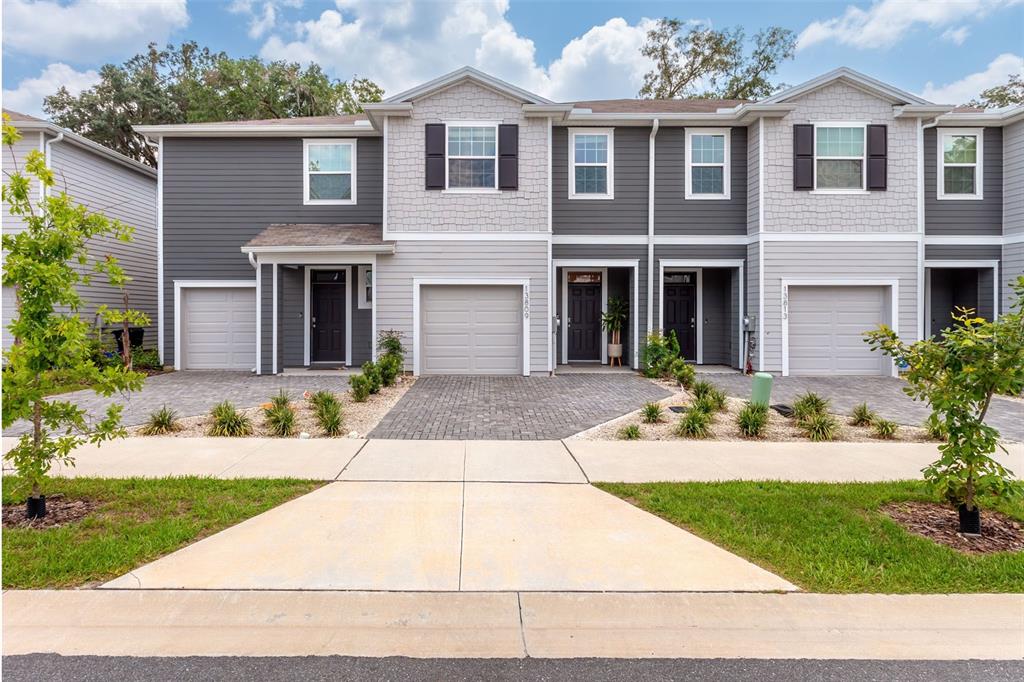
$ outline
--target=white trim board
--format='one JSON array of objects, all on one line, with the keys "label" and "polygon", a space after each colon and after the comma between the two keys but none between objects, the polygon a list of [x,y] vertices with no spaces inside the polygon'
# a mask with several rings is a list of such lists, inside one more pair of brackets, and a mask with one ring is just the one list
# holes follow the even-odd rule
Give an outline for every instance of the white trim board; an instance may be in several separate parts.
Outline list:
[{"label": "white trim board", "polygon": [[1019,243],[1024,240],[1024,235],[1011,235],[1007,236],[995,235],[925,235],[923,239],[925,245],[1001,246],[1005,244]]},{"label": "white trim board", "polygon": [[393,231],[383,230],[383,239],[390,241],[464,241],[468,242],[489,241],[528,241],[545,242],[551,239],[551,235],[545,231],[487,232],[433,232]]},{"label": "white trim board", "polygon": [[745,274],[745,259],[723,259],[706,258],[702,259],[659,259],[658,310],[659,330],[664,334],[664,276],[666,271],[695,271],[697,275],[697,316],[696,364],[703,364],[703,269],[726,268],[737,268],[738,272],[737,284],[738,288],[738,366],[742,368],[745,351],[743,340],[744,331],[743,322],[745,311],[745,292],[744,288]]},{"label": "white trim board", "polygon": [[[258,280],[174,280],[174,344],[175,348],[174,369],[179,372],[182,368],[181,337],[181,290],[188,288],[246,288],[253,287],[257,288],[256,307],[257,318],[256,339],[256,367],[258,369],[260,345],[259,341],[260,335],[259,319],[260,307]],[[259,273],[257,268],[257,278]]]},{"label": "white trim board", "polygon": [[439,278],[413,278],[413,376],[420,376],[420,311],[421,287],[437,285],[444,286],[522,286],[523,313],[522,318],[523,349],[522,354],[522,376],[529,376],[531,368],[530,357],[530,283],[528,278],[511,278],[461,277]]},{"label": "white trim board", "polygon": [[346,367],[352,367],[351,350],[351,339],[352,331],[351,310],[353,305],[352,300],[350,283],[352,275],[352,265],[335,264],[337,265],[308,265],[304,266],[303,283],[304,291],[303,295],[304,307],[303,323],[304,327],[303,334],[303,364],[308,368],[311,364],[311,353],[310,349],[311,337],[310,326],[311,296],[312,284],[310,274],[312,270],[332,270],[345,272],[345,294],[346,354],[345,363]]}]

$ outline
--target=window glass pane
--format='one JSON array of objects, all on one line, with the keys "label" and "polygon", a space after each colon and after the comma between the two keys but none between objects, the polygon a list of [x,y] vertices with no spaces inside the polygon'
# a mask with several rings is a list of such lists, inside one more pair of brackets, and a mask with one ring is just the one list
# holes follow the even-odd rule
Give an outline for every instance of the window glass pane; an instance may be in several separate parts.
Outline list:
[{"label": "window glass pane", "polygon": [[372,302],[373,298],[372,289],[372,268],[367,268],[364,272],[364,297],[366,302]]},{"label": "window glass pane", "polygon": [[575,169],[575,194],[607,194],[608,190],[607,185],[607,167],[603,166],[585,166],[581,167],[577,166]]},{"label": "window glass pane", "polygon": [[495,161],[491,159],[449,159],[449,188],[495,188]]},{"label": "window glass pane", "polygon": [[841,160],[819,159],[817,163],[817,189],[862,189],[862,160]]},{"label": "window glass pane", "polygon": [[975,167],[969,166],[964,167],[948,167],[944,168],[944,194],[975,194]]},{"label": "window glass pane", "polygon": [[477,127],[456,126],[448,128],[448,156],[495,156],[496,152],[495,129],[491,127]]},{"label": "window glass pane", "polygon": [[693,135],[691,138],[691,161],[694,163],[709,163],[724,164],[725,159],[724,148],[724,141],[725,139],[723,135]]},{"label": "window glass pane", "polygon": [[608,139],[607,135],[574,135],[574,141],[575,163],[607,163]]},{"label": "window glass pane", "polygon": [[816,131],[817,139],[817,148],[816,152],[818,156],[863,156],[864,150],[864,129],[860,127],[846,127],[842,128],[832,127],[818,127]]},{"label": "window glass pane", "polygon": [[721,167],[691,167],[692,174],[691,185],[693,194],[723,194],[724,190],[724,169]]},{"label": "window glass pane", "polygon": [[310,174],[309,179],[309,200],[351,200],[351,174]]},{"label": "window glass pane", "polygon": [[945,163],[976,163],[977,153],[976,145],[977,141],[976,137],[971,135],[956,135],[943,137],[943,154]]},{"label": "window glass pane", "polygon": [[348,172],[352,171],[351,162],[352,146],[348,144],[338,144],[332,145],[319,144],[308,146],[308,170],[315,171],[337,171]]}]

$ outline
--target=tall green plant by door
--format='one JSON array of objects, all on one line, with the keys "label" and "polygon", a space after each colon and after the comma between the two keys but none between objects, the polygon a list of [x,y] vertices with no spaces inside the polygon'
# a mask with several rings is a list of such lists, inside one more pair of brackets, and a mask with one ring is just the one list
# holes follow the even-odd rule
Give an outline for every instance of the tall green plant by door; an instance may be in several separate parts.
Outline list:
[{"label": "tall green plant by door", "polygon": [[932,409],[930,421],[943,431],[946,440],[939,447],[941,457],[923,470],[925,479],[940,496],[961,510],[961,529],[965,530],[964,513],[977,513],[977,500],[982,497],[1005,498],[1021,494],[1022,488],[1011,472],[992,457],[1000,446],[998,431],[984,422],[993,398],[996,394],[1019,395],[1024,391],[1024,275],[1012,285],[1015,300],[1009,311],[994,321],[976,317],[973,310],[960,308],[953,316],[954,324],[939,336],[907,344],[891,329],[884,326],[865,335],[868,344],[907,367],[905,392],[914,399],[926,401]]},{"label": "tall green plant by door", "polygon": [[[126,281],[123,272],[113,257],[93,258],[87,249],[92,240],[102,236],[130,242],[133,229],[76,203],[65,192],[54,192],[55,178],[42,153],[35,149],[27,155],[24,170],[15,161],[6,175],[1,194],[11,216],[25,224],[21,232],[2,235],[2,247],[6,253],[2,277],[3,286],[15,290],[16,309],[8,329],[15,342],[4,352],[2,424],[5,429],[21,418],[31,422],[31,432],[22,436],[7,456],[31,488],[28,505],[30,516],[46,515],[42,488],[47,474],[56,462],[73,465],[72,450],[85,442],[98,443],[127,435],[120,421],[122,404],[109,405],[104,416],[92,423],[83,408],[71,401],[45,400],[58,381],[89,386],[102,396],[141,389],[145,377],[120,363],[100,366],[94,362],[89,325],[77,314],[83,302],[76,288],[97,274],[118,285]],[[10,159],[17,159],[12,147],[21,137],[4,114],[2,137]],[[44,187],[44,196],[38,200],[34,179]],[[122,311],[135,319],[134,311]]]},{"label": "tall green plant by door", "polygon": [[601,314],[601,327],[609,334],[609,358],[622,358],[622,351],[621,332],[627,321],[629,312],[628,304],[623,298],[613,297],[607,301],[607,310]]}]

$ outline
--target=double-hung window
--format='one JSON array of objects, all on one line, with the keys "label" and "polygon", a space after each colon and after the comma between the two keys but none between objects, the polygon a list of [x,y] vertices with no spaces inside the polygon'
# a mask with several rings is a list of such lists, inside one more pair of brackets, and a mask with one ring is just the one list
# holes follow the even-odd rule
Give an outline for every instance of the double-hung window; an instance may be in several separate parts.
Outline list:
[{"label": "double-hung window", "polygon": [[948,200],[983,199],[982,149],[983,143],[983,131],[979,129],[939,129],[937,157],[939,161],[937,198]]},{"label": "double-hung window", "polygon": [[303,145],[303,187],[305,204],[329,204],[340,205],[356,203],[356,140],[318,139],[306,139]]},{"label": "double-hung window", "polygon": [[729,156],[730,134],[729,129],[687,129],[685,142],[686,156],[686,176],[685,199],[730,199],[730,160]]},{"label": "double-hung window", "polygon": [[815,125],[815,190],[838,191],[865,191],[865,177],[866,124],[830,123],[825,124],[819,123]]},{"label": "double-hung window", "polygon": [[497,190],[497,124],[450,123],[447,127],[447,185],[448,189],[469,190]]},{"label": "double-hung window", "polygon": [[588,129],[580,128],[569,130],[569,169],[568,186],[570,199],[614,199],[614,137],[612,129]]}]

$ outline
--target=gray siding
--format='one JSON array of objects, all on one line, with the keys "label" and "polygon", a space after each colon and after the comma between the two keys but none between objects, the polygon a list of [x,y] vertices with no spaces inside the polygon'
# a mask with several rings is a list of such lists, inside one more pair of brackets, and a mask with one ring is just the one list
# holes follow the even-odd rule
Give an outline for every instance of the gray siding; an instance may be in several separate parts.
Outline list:
[{"label": "gray siding", "polygon": [[351,336],[351,353],[353,366],[359,366],[372,358],[372,308],[359,308],[358,301],[358,293],[361,285],[358,266],[354,265],[351,268],[351,275],[352,279],[349,285],[349,297],[348,304],[351,308],[351,321],[352,325]]},{"label": "gray siding", "polygon": [[382,218],[382,146],[380,138],[359,138],[357,145],[357,205],[304,205],[302,193],[302,140],[297,138],[260,138],[238,139],[204,138],[170,138],[164,140],[164,207],[165,363],[172,364],[175,358],[173,292],[174,280],[215,279],[254,279],[254,271],[240,247],[268,225],[274,223],[380,223]]},{"label": "gray siding", "polygon": [[273,367],[273,328],[272,324],[273,314],[272,296],[273,288],[273,278],[275,270],[272,265],[264,265],[260,267],[262,282],[259,291],[260,297],[259,304],[261,313],[260,324],[262,328],[257,330],[261,343],[259,354],[261,361],[260,373],[265,374],[271,374]]},{"label": "gray siding", "polygon": [[1010,285],[1017,281],[1018,277],[1024,275],[1024,243],[1003,245],[1002,264],[1000,272],[1002,298],[1001,311],[1008,312],[1016,299]]},{"label": "gray siding", "polygon": [[281,359],[279,367],[303,367],[304,359],[305,304],[304,297],[304,267],[279,267],[281,289],[279,303],[279,331],[280,335],[279,352]]},{"label": "gray siding", "polygon": [[568,174],[569,168],[568,145],[568,128],[554,127],[552,134],[552,221],[554,234],[647,234],[648,212],[649,128],[619,127],[614,130],[614,200],[568,199]]},{"label": "gray siding", "polygon": [[1001,247],[997,245],[925,245],[925,259],[930,260],[999,260],[1001,256]]},{"label": "gray siding", "polygon": [[[759,306],[759,299],[760,283],[759,279],[760,267],[759,257],[760,249],[760,244],[756,242],[747,246],[747,257],[745,273],[745,290],[746,296],[745,315],[749,316],[752,322],[750,332],[757,339],[757,335],[763,324],[762,313]],[[762,369],[759,359],[761,351],[760,347],[755,347],[749,360],[753,368]]]},{"label": "gray siding", "polygon": [[760,229],[760,201],[759,188],[760,174],[759,161],[760,157],[759,142],[760,138],[759,125],[755,124],[748,128],[748,143],[745,157],[747,172],[747,234],[756,234]]},{"label": "gray siding", "polygon": [[1003,128],[1003,167],[1004,171],[1003,180],[1003,230],[1006,235],[1024,234],[1024,120]]},{"label": "gray siding", "polygon": [[925,130],[924,139],[925,225],[926,234],[943,235],[965,234],[970,235],[997,235],[1002,233],[1003,193],[1002,162],[1003,156],[1002,128],[984,128],[983,141],[983,200],[937,200],[938,167],[937,162],[937,135],[936,128]]},{"label": "gray siding", "polygon": [[685,128],[661,128],[656,140],[655,167],[655,232],[659,234],[746,234],[747,227],[747,129],[742,127],[731,128],[730,149],[731,171],[730,200],[685,200]]}]

